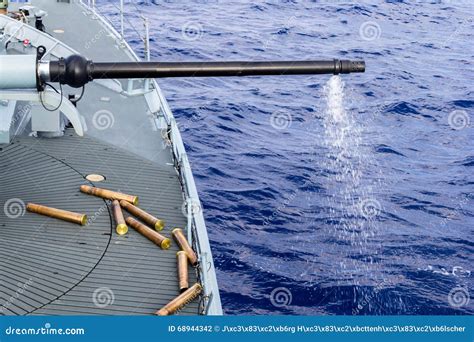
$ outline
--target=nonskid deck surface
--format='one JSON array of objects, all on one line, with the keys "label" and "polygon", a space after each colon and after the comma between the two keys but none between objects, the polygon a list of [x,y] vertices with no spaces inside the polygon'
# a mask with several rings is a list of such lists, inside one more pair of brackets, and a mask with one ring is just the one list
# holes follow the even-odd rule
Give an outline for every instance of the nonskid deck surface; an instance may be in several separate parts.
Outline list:
[{"label": "nonskid deck surface", "polygon": [[[163,250],[132,229],[124,236],[119,236],[115,232],[110,210],[102,199],[79,192],[79,186],[83,183],[138,195],[140,200],[140,207],[165,220],[166,226],[162,233],[169,238],[173,227],[186,227],[186,220],[182,212],[183,197],[177,175],[168,169],[161,169],[147,160],[89,137],[77,137],[72,130],[67,130],[64,137],[51,139],[23,138],[16,139],[13,144],[0,147],[0,249],[0,314],[7,315],[45,314],[50,315],[85,314],[111,315],[152,314],[179,294],[178,289],[176,261],[177,246],[174,242],[169,250]],[[84,227],[24,211],[24,204],[32,202],[81,213],[88,214],[89,223]],[[83,177],[89,174],[100,174],[106,176],[106,181],[92,184]],[[198,299],[182,309],[181,314],[198,314]],[[190,285],[196,281],[196,272],[190,268]]]}]

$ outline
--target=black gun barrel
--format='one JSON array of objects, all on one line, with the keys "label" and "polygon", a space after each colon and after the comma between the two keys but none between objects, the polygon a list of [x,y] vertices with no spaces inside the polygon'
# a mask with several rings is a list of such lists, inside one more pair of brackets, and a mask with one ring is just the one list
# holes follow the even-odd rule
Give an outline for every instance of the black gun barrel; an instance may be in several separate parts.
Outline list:
[{"label": "black gun barrel", "polygon": [[336,74],[342,73],[361,72],[365,71],[365,65],[363,61],[331,60],[326,61],[290,61],[256,62],[155,62],[129,63],[94,63],[92,71],[92,78],[136,78],[156,78],[179,77],[214,77],[237,76],[282,75]]},{"label": "black gun barrel", "polygon": [[50,62],[49,71],[50,80],[76,87],[80,87],[93,79],[148,78],[193,77],[253,76],[272,75],[299,75],[322,74],[339,74],[365,71],[365,61],[339,60],[303,61],[230,62],[141,62],[97,63],[90,61],[79,55],[73,55],[65,59]]}]

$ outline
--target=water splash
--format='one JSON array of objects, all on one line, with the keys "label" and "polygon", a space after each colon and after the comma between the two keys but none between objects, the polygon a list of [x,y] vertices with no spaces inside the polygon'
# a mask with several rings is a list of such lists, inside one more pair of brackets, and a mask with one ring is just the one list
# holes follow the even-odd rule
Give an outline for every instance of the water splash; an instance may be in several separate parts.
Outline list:
[{"label": "water splash", "polygon": [[324,129],[325,137],[324,144],[326,148],[325,168],[328,175],[327,180],[327,202],[329,210],[328,214],[334,236],[344,246],[351,246],[343,251],[348,255],[343,255],[339,261],[341,272],[351,273],[349,279],[353,279],[356,284],[358,278],[362,279],[367,278],[367,273],[372,273],[374,267],[373,254],[378,252],[369,241],[376,233],[376,218],[382,209],[380,203],[373,195],[372,186],[365,175],[368,167],[373,165],[370,154],[364,147],[362,137],[362,127],[346,107],[345,98],[345,84],[339,76],[332,76],[323,89],[326,102],[324,117]]},{"label": "water splash", "polygon": [[326,109],[324,126],[327,137],[326,141],[328,145],[336,149],[337,155],[341,161],[344,159],[344,155],[349,151],[349,142],[353,142],[359,145],[360,141],[360,135],[352,117],[346,110],[343,103],[344,95],[344,83],[339,76],[333,76],[328,81],[323,90],[326,98]]},{"label": "water splash", "polygon": [[[351,240],[352,245],[364,245],[369,236],[374,235],[368,224],[378,212],[372,212],[365,206],[370,202],[377,203],[371,194],[371,187],[363,183],[365,169],[370,163],[370,154],[364,150],[362,143],[362,130],[350,111],[345,108],[344,101],[344,83],[339,76],[332,76],[324,88],[324,92],[326,99],[326,112],[324,116],[325,143],[327,150],[326,158],[329,177],[331,195],[329,199],[334,217],[342,219],[337,231],[339,238]],[[370,207],[377,206],[371,203]]]},{"label": "water splash", "polygon": [[400,298],[389,300],[387,296],[393,295],[388,290],[403,281],[403,276],[388,273],[380,262],[381,241],[378,229],[378,222],[383,210],[381,202],[375,195],[382,185],[381,169],[377,164],[369,143],[365,142],[363,121],[357,110],[358,104],[354,96],[345,89],[345,84],[339,76],[332,76],[323,89],[325,99],[324,128],[326,155],[324,167],[327,175],[326,182],[326,203],[329,210],[327,219],[330,223],[334,253],[331,262],[339,262],[339,267],[332,267],[333,277],[341,288],[353,286],[353,315],[365,312],[382,312],[389,306],[404,308],[404,301]]}]

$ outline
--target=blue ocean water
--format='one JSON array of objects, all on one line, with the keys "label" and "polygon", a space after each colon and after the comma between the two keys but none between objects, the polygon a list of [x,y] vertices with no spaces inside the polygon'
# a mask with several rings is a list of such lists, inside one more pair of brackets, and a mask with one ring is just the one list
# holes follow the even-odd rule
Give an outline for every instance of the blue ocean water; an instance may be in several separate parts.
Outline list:
[{"label": "blue ocean water", "polygon": [[[143,32],[140,14],[150,18],[152,59],[161,61],[292,60],[340,58],[365,59],[367,72],[339,77],[321,76],[184,79],[166,79],[159,82],[180,125],[203,205],[215,261],[225,314],[391,314],[474,314],[473,286],[474,178],[473,87],[474,83],[473,4],[469,1],[217,1],[135,1],[126,3],[128,22],[137,28],[126,30],[127,39],[140,55],[144,50],[138,34]],[[113,23],[118,23],[116,1],[104,0],[97,3]]]}]

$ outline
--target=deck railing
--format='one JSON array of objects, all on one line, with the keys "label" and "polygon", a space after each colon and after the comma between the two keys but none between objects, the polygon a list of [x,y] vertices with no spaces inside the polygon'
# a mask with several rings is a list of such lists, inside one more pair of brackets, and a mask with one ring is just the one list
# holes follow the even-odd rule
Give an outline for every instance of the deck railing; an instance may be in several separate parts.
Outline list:
[{"label": "deck railing", "polygon": [[[85,0],[80,0],[80,3],[93,13],[97,19],[105,21],[109,27],[114,29],[117,38],[121,43],[126,44],[125,31],[125,26],[133,31],[144,44],[144,54],[143,59],[150,60],[150,56],[149,27],[149,22],[148,18],[140,14],[139,16],[143,23],[144,27],[144,31],[142,32],[135,26],[125,14],[124,5],[124,0],[119,0],[119,6],[113,2],[108,3],[115,8],[119,17],[119,34],[115,29],[115,24],[109,20],[106,14],[102,13],[100,7],[96,6],[95,0],[88,0],[86,4]],[[131,1],[131,5],[135,6],[136,12],[140,13],[139,9],[135,3]]]}]

